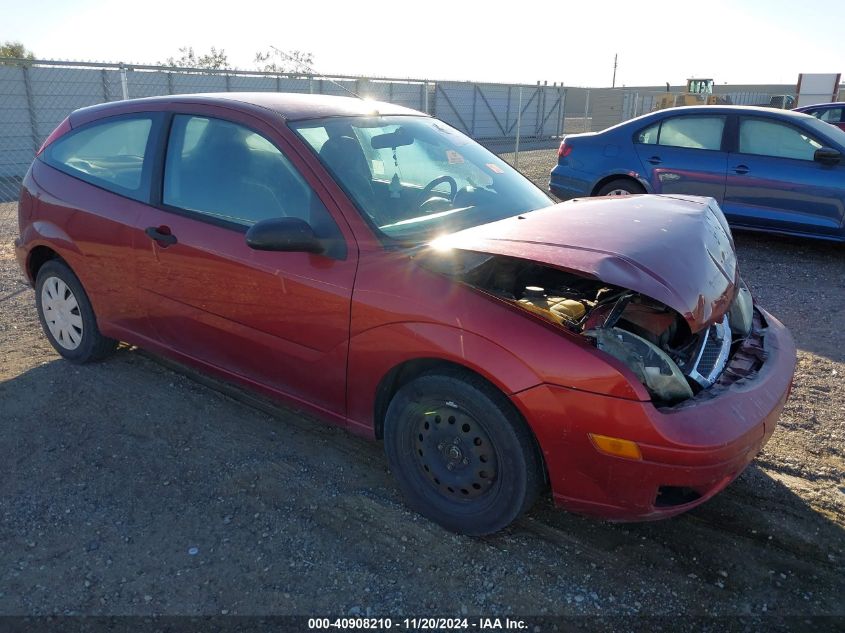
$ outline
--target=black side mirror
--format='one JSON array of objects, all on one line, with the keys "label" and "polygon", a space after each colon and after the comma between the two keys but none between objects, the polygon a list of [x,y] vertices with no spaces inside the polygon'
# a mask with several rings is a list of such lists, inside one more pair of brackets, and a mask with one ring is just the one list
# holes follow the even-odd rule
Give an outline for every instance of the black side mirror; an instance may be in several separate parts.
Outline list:
[{"label": "black side mirror", "polygon": [[324,247],[309,224],[300,218],[288,217],[261,220],[248,229],[245,237],[247,245],[254,250],[321,253],[324,251]]},{"label": "black side mirror", "polygon": [[839,163],[841,159],[841,152],[835,149],[828,147],[821,147],[814,152],[814,161],[829,165],[834,165]]}]

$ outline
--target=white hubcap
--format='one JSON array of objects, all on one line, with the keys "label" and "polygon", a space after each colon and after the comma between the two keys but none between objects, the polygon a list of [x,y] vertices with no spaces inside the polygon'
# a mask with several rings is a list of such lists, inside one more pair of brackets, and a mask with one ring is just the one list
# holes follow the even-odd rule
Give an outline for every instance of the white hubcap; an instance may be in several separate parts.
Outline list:
[{"label": "white hubcap", "polygon": [[630,192],[624,189],[615,189],[610,191],[605,195],[612,196],[625,196],[630,195]]},{"label": "white hubcap", "polygon": [[58,277],[52,276],[45,280],[41,292],[41,302],[44,319],[50,332],[57,343],[67,350],[75,350],[82,341],[83,329],[83,323],[78,303],[72,292],[65,282]]}]

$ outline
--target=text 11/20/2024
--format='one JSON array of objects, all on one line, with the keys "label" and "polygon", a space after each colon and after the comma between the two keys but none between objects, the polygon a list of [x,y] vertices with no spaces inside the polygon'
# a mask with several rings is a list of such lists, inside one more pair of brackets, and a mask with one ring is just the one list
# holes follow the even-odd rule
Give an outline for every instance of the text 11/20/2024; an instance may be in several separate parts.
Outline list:
[{"label": "text 11/20/2024", "polygon": [[404,618],[370,617],[344,617],[340,618],[308,618],[308,630],[329,630],[333,629],[381,631],[392,630],[423,631],[464,630],[485,632],[510,630],[514,631],[525,630],[529,627],[524,620],[507,618],[491,617],[463,618],[420,617]]}]

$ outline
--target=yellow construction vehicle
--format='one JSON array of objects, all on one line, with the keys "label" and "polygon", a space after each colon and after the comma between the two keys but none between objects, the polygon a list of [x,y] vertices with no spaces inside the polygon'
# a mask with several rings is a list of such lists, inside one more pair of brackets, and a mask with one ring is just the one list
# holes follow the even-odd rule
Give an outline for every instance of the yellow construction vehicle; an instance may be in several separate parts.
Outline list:
[{"label": "yellow construction vehicle", "polygon": [[731,103],[728,97],[713,94],[714,79],[709,78],[705,79],[697,78],[687,79],[686,93],[673,93],[670,89],[669,83],[665,84],[668,92],[655,98],[653,111],[659,110],[671,107],[699,105],[725,105]]}]

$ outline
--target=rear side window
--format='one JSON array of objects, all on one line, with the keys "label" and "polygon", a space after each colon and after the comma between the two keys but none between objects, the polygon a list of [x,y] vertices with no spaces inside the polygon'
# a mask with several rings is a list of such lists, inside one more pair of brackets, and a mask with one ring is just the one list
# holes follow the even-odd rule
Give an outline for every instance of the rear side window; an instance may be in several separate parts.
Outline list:
[{"label": "rear side window", "polygon": [[740,119],[739,140],[739,153],[783,158],[812,161],[816,150],[822,147],[822,143],[816,140],[803,131],[789,125],[772,120],[749,118]]},{"label": "rear side window", "polygon": [[837,123],[843,120],[843,108],[830,108],[819,112],[815,112],[814,115],[821,120],[832,123]]},{"label": "rear side window", "polygon": [[683,116],[666,119],[639,132],[637,136],[637,142],[644,144],[655,144],[672,147],[713,150],[720,150],[725,122],[725,116]]},{"label": "rear side window", "polygon": [[643,144],[657,144],[659,135],[660,123],[650,126],[639,133],[637,138],[637,142]]},{"label": "rear side window", "polygon": [[128,117],[115,117],[92,123],[62,136],[48,147],[42,155],[46,163],[68,174],[119,194],[139,200],[146,200],[149,187],[149,170],[146,166],[145,160],[154,122],[154,115],[133,115]]},{"label": "rear side window", "polygon": [[165,161],[162,201],[167,206],[189,211],[209,219],[246,227],[265,219],[285,217],[297,217],[309,223],[317,236],[331,244],[328,255],[337,258],[345,258],[345,243],[335,222],[315,192],[278,148],[264,136],[247,127],[226,120],[190,115],[175,115],[171,128]]}]

